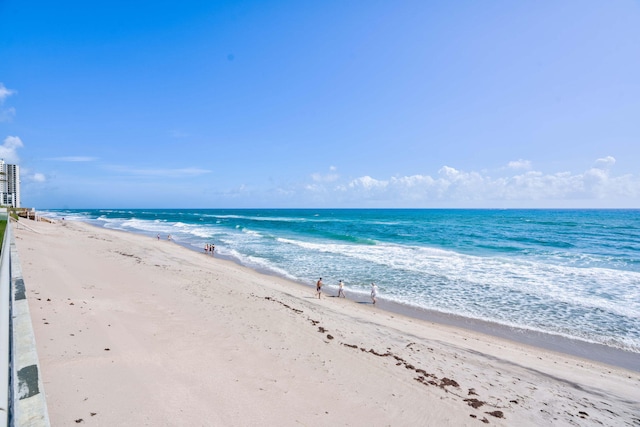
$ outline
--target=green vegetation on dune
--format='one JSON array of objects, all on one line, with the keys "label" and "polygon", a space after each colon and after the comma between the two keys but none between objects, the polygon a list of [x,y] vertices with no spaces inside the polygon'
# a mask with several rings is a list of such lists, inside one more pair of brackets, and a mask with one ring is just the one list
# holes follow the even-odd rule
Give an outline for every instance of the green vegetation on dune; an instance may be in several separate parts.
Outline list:
[{"label": "green vegetation on dune", "polygon": [[7,221],[5,220],[0,220],[0,248],[2,247],[2,243],[4,238],[5,230],[7,225]]}]

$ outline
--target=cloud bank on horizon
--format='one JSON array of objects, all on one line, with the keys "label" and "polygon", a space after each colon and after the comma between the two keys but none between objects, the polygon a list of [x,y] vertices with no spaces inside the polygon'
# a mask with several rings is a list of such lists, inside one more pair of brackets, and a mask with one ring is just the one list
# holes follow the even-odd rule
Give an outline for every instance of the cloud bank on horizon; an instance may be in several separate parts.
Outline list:
[{"label": "cloud bank on horizon", "polygon": [[[530,162],[522,160],[509,162],[507,169],[528,169],[523,172],[503,175],[498,170],[494,176],[491,172],[461,171],[449,166],[443,166],[434,177],[429,175],[395,176],[387,178],[364,176],[341,183],[335,183],[339,179],[334,169],[325,178],[312,174],[313,182],[304,188],[309,194],[325,201],[340,200],[344,205],[348,204],[381,207],[393,206],[400,207],[525,207],[585,207],[597,205],[602,201],[612,206],[635,206],[640,195],[640,180],[637,175],[612,175],[615,158],[608,156],[596,160],[592,166],[581,173],[559,172],[548,174],[533,170]],[[325,184],[326,180],[336,184],[331,186]]]},{"label": "cloud bank on horizon", "polygon": [[152,11],[119,3],[93,8],[80,3],[67,15],[43,1],[36,8],[13,3],[0,6],[7,25],[0,29],[0,56],[7,59],[0,66],[0,159],[21,165],[23,205],[40,208],[267,207],[534,208],[640,208],[640,5],[627,2],[570,1],[560,5],[553,3],[482,5],[414,2],[369,5],[329,2],[318,5],[254,3],[184,5],[181,9],[159,6]]}]

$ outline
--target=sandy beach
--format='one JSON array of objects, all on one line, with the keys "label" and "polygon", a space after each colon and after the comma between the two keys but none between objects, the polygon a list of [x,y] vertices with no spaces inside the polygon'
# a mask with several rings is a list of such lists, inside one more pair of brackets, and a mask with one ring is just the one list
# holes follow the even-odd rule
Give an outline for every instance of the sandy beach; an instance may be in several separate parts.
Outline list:
[{"label": "sandy beach", "polygon": [[51,223],[30,221],[13,225],[30,306],[51,425],[142,426],[476,426],[484,424],[502,426],[579,425],[640,426],[640,373],[463,329],[429,322],[327,294],[317,300],[314,288],[250,270],[231,262],[196,252],[169,241],[94,227],[85,223],[65,221]]}]

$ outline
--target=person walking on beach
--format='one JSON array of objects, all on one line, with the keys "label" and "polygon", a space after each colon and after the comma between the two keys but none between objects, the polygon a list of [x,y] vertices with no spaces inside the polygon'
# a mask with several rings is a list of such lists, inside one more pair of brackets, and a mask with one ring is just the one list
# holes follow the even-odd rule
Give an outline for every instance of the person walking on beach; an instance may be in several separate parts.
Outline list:
[{"label": "person walking on beach", "polygon": [[323,284],[322,282],[322,278],[319,278],[319,279],[316,284],[316,290],[318,298],[319,299],[321,299],[321,288]]},{"label": "person walking on beach", "polygon": [[157,237],[158,242],[160,239],[160,235],[158,232]]},{"label": "person walking on beach", "polygon": [[339,281],[339,286],[338,293],[337,297],[341,297],[345,298],[344,289],[344,285],[342,280]]},{"label": "person walking on beach", "polygon": [[210,249],[209,248],[209,244],[207,244],[209,243],[205,244],[204,251],[206,253],[208,253]]},{"label": "person walking on beach", "polygon": [[209,249],[212,257],[213,255],[214,257],[215,246],[216,245],[212,244],[209,247]]},{"label": "person walking on beach", "polygon": [[376,302],[376,298],[378,293],[378,289],[375,283],[372,282],[371,285],[371,296],[372,302],[375,306]]}]

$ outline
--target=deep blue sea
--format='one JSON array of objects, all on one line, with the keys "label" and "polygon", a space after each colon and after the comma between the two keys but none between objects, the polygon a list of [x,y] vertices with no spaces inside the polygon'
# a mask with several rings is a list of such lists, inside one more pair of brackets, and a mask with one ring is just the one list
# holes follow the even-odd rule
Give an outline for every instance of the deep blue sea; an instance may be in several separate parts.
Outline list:
[{"label": "deep blue sea", "polygon": [[445,210],[367,209],[262,209],[101,210],[51,210],[44,212],[45,216],[85,221],[108,228],[155,236],[160,233],[163,239],[170,233],[177,242],[202,252],[205,243],[215,243],[217,253],[254,269],[265,270],[311,286],[320,276],[329,289],[343,279],[347,292],[368,294],[371,281],[378,285],[380,298],[408,305],[601,344],[640,353],[640,210]]}]

